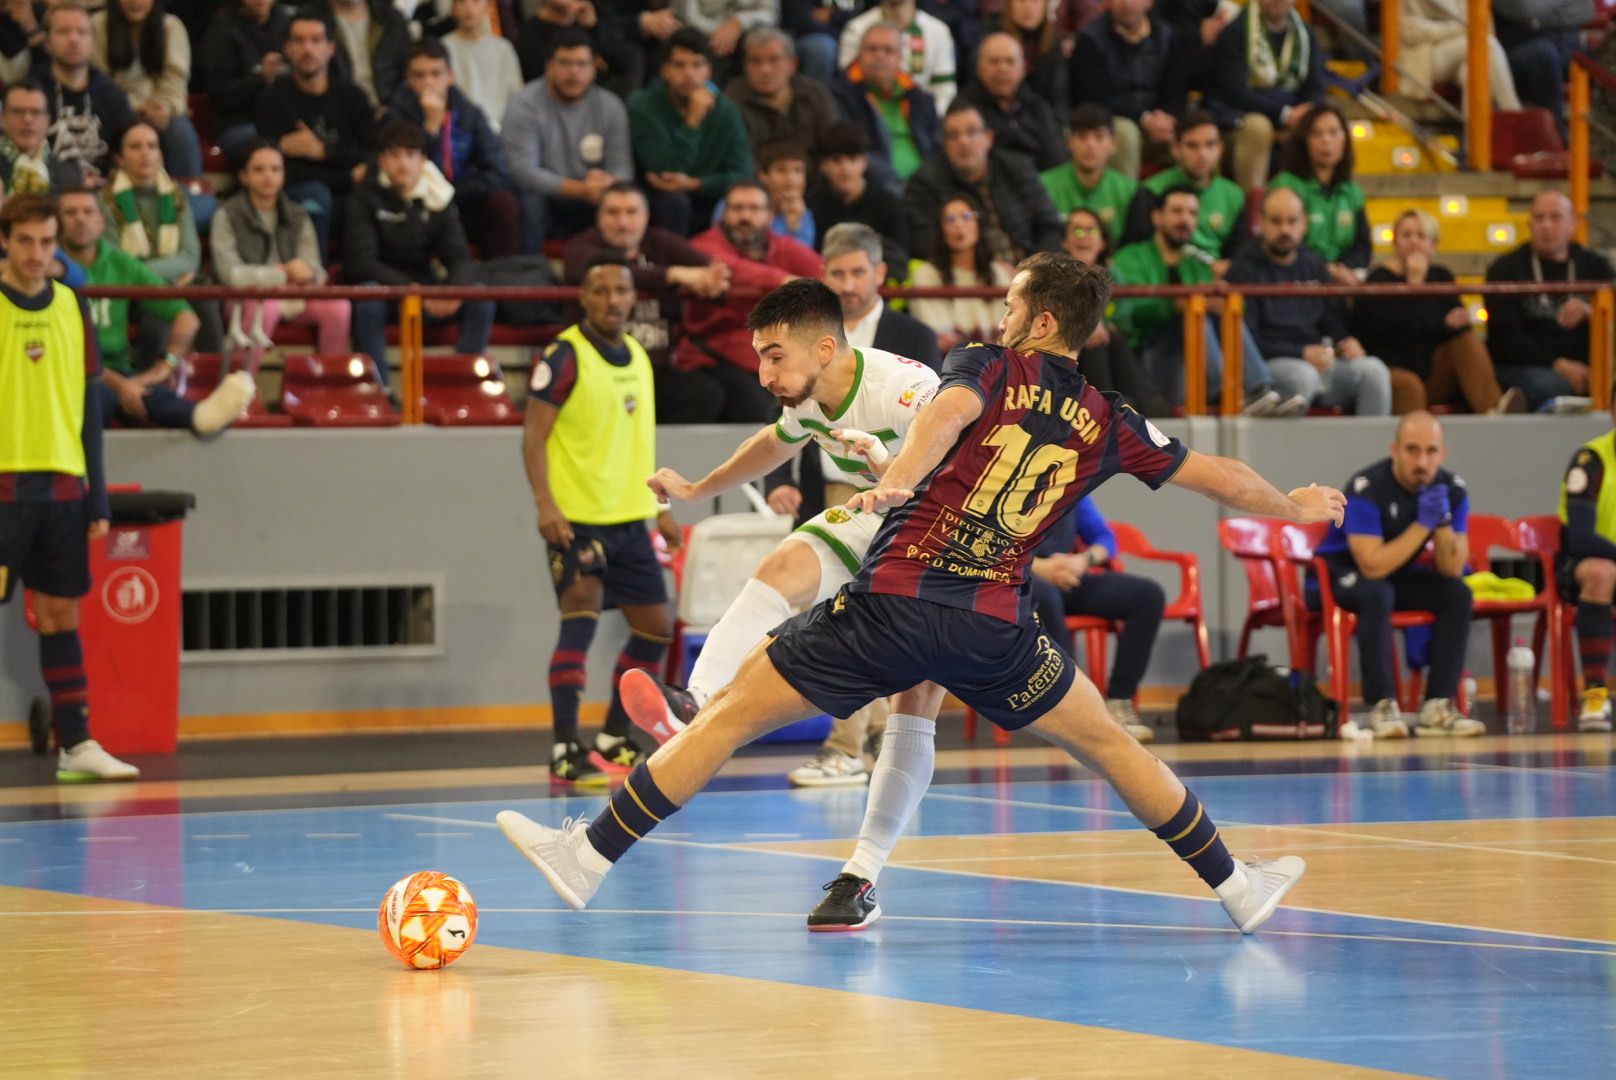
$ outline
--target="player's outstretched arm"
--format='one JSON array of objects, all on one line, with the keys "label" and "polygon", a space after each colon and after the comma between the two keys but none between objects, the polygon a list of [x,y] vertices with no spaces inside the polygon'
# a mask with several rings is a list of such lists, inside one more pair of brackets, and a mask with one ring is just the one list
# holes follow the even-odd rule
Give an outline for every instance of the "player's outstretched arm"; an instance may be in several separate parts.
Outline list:
[{"label": "player's outstretched arm", "polygon": [[1266,481],[1247,464],[1237,459],[1189,451],[1183,463],[1171,479],[1172,483],[1203,495],[1229,508],[1256,515],[1282,518],[1304,524],[1328,521],[1340,525],[1344,515],[1345,497],[1339,490],[1314,484],[1285,494]]},{"label": "player's outstretched arm", "polygon": [[659,469],[646,483],[663,500],[693,501],[716,496],[764,476],[797,455],[803,443],[789,443],[780,438],[774,426],[770,425],[761,429],[742,443],[728,460],[711,471],[699,481],[691,482],[674,470],[667,468]]},{"label": "player's outstretched arm", "polygon": [[963,386],[952,386],[943,390],[921,411],[908,431],[902,449],[889,466],[877,487],[854,495],[846,504],[851,510],[878,511],[902,504],[913,497],[913,488],[934,470],[956,444],[962,431],[979,417],[983,410],[983,402],[977,393]]}]

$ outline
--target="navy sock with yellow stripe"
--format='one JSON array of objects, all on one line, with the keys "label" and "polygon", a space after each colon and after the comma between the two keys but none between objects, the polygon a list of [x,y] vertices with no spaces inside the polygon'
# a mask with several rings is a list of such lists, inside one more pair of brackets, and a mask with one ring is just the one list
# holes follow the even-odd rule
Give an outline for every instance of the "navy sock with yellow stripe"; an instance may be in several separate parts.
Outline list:
[{"label": "navy sock with yellow stripe", "polygon": [[647,762],[642,762],[629,774],[622,788],[611,797],[607,807],[588,827],[587,836],[592,847],[613,864],[638,840],[679,809],[662,794],[651,775]]},{"label": "navy sock with yellow stripe", "polygon": [[1193,792],[1186,789],[1185,801],[1179,810],[1168,822],[1152,830],[1211,887],[1215,888],[1229,878],[1235,869],[1234,861],[1222,840],[1216,827]]}]

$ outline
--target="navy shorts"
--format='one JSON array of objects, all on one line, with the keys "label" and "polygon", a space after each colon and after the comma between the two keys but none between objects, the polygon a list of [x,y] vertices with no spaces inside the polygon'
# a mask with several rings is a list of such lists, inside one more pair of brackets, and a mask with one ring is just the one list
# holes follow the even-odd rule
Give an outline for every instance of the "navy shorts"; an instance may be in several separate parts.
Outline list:
[{"label": "navy shorts", "polygon": [[558,597],[582,575],[598,575],[604,580],[604,606],[613,607],[666,604],[668,596],[663,569],[659,563],[649,534],[643,521],[614,525],[591,525],[573,524],[574,539],[568,549],[547,545],[551,575]]},{"label": "navy shorts", "polygon": [[996,725],[1008,731],[1028,726],[1049,711],[1067,694],[1075,676],[1072,662],[1036,622],[1015,625],[989,616],[910,597],[842,591],[798,620],[782,625],[767,652],[779,674],[815,706],[832,716],[849,716],[872,700],[901,692],[928,680],[938,683]]},{"label": "navy shorts", "polygon": [[0,603],[7,601],[18,581],[34,591],[55,597],[76,598],[85,595],[90,589],[88,526],[87,512],[83,500],[55,502],[25,502],[0,504]]}]

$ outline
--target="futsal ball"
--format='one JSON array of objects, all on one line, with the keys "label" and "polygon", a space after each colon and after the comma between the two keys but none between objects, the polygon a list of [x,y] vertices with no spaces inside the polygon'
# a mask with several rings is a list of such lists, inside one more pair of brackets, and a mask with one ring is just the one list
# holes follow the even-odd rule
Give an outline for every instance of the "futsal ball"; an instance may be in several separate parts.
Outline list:
[{"label": "futsal ball", "polygon": [[406,967],[418,969],[444,968],[457,959],[470,947],[476,935],[477,913],[473,897],[464,884],[443,872],[424,871],[412,874],[393,885],[382,900],[378,914],[378,929],[385,946]]}]

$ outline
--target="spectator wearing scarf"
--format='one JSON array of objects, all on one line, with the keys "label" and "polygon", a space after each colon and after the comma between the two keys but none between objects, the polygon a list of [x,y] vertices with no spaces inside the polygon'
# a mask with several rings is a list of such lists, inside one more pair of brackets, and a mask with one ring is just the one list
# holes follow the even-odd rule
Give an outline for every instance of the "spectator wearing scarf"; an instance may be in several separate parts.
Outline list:
[{"label": "spectator wearing scarf", "polygon": [[1324,56],[1312,31],[1294,9],[1295,0],[1253,0],[1241,14],[1222,31],[1215,46],[1210,106],[1221,126],[1235,129],[1232,137],[1234,178],[1247,191],[1264,186],[1277,133],[1298,124],[1311,106],[1324,100]]},{"label": "spectator wearing scarf", "polygon": [[841,112],[865,130],[870,142],[871,181],[896,192],[921,165],[942,150],[942,130],[935,99],[899,67],[899,29],[891,23],[877,22],[866,31],[856,59],[831,87]]}]

